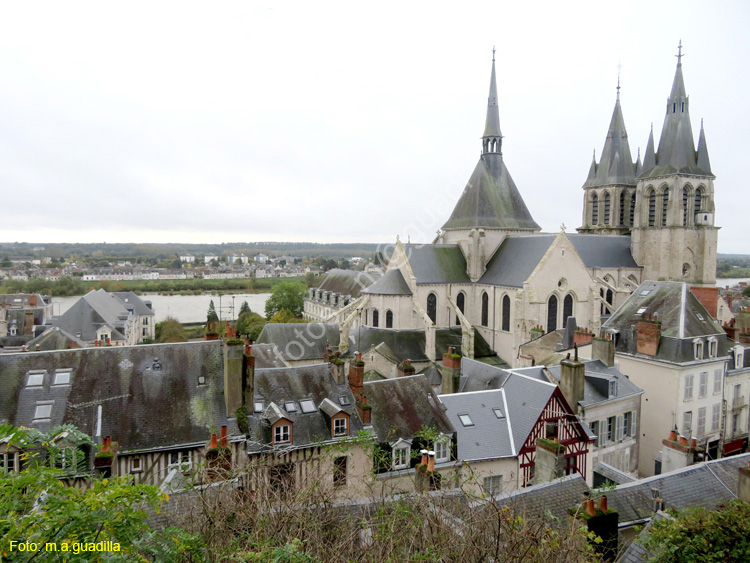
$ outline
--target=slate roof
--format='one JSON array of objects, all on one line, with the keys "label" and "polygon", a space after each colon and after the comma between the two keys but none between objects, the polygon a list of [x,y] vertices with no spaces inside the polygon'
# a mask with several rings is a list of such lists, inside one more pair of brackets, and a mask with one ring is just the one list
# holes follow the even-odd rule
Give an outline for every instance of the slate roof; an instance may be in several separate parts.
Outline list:
[{"label": "slate roof", "polygon": [[[497,382],[503,381],[498,389],[441,395],[440,398],[447,407],[446,413],[457,431],[457,457],[462,461],[466,461],[507,457],[516,457],[553,394],[557,385],[510,371],[493,368],[465,357],[462,361],[462,373],[470,379],[477,373],[487,381],[489,370],[494,369],[498,374]],[[458,416],[462,414],[469,414],[473,424],[465,427]],[[497,416],[495,409],[501,409],[502,417]]]},{"label": "slate roof", "polygon": [[[705,137],[701,135],[703,142],[700,147],[702,155],[701,159],[695,149],[689,112],[689,101],[685,88],[681,62],[678,62],[670,95],[667,104],[667,109],[660,139],[657,154],[653,155],[653,139],[650,137],[641,178],[650,178],[679,173],[692,175],[709,176],[713,177],[708,159]],[[697,164],[699,159],[702,165]]]},{"label": "slate roof", "polygon": [[279,348],[274,344],[257,344],[252,345],[252,353],[255,358],[255,369],[266,368],[275,368],[288,366],[280,352]]},{"label": "slate roof", "polygon": [[327,345],[337,348],[340,338],[339,325],[334,323],[267,323],[263,328],[256,342],[260,344],[275,344],[284,360],[289,361],[320,359],[324,357]]},{"label": "slate roof", "polygon": [[43,333],[29,341],[27,344],[27,350],[36,350],[38,345],[40,351],[61,350],[73,347],[73,342],[78,347],[86,347],[87,343],[79,339],[63,330],[58,327],[49,327]]},{"label": "slate roof", "polygon": [[593,176],[591,172],[583,187],[592,187],[612,185],[636,185],[635,174],[635,167],[631,155],[619,97],[619,85],[618,94],[601,157],[599,164],[592,166]]},{"label": "slate roof", "polygon": [[145,316],[155,316],[155,312],[149,305],[151,302],[147,300],[143,300],[133,292],[112,292],[112,294],[118,297],[123,303],[127,310],[132,310],[138,315]]},{"label": "slate roof", "polygon": [[499,248],[488,262],[486,270],[477,283],[484,284],[521,288],[536,267],[555,239],[557,235],[538,235],[534,236],[506,236]]},{"label": "slate roof", "polygon": [[[605,402],[643,393],[641,389],[634,384],[623,374],[617,368],[608,366],[601,359],[584,361],[585,371],[584,400],[579,403],[585,408]],[[561,366],[557,365],[548,367],[548,370],[559,383],[561,375]],[[609,397],[609,381],[617,381],[615,397]]]},{"label": "slate roof", "polygon": [[540,226],[534,221],[499,152],[482,154],[448,221],[443,226],[443,230],[481,228],[537,231],[541,230]]},{"label": "slate roof", "polygon": [[569,234],[568,237],[587,268],[640,268],[633,258],[631,250],[631,236],[626,236],[579,234]]},{"label": "slate roof", "polygon": [[[697,337],[716,336],[719,345],[718,356],[726,355],[728,346],[726,334],[689,289],[688,285],[682,282],[660,282],[646,281],[633,292],[623,304],[602,326],[604,330],[616,333],[616,348],[618,352],[635,354],[637,341],[634,329],[642,315],[656,316],[661,323],[661,338],[656,358],[667,361],[684,362],[695,360],[692,339]],[[704,354],[707,354],[707,346],[704,346]]]},{"label": "slate roof", "polygon": [[411,439],[423,428],[432,427],[444,434],[454,434],[454,428],[446,415],[442,404],[423,375],[415,375],[364,383],[364,393],[368,404],[372,406],[371,417],[373,430],[379,442],[389,442],[399,438]]},{"label": "slate roof", "polygon": [[609,505],[620,513],[620,526],[625,523],[642,521],[653,516],[652,489],[657,489],[666,509],[680,510],[697,505],[710,509],[714,509],[736,497],[738,478],[738,468],[747,466],[750,459],[749,453],[701,463],[660,475],[617,486],[614,490],[608,492]]},{"label": "slate roof", "polygon": [[409,262],[418,284],[470,283],[470,279],[467,274],[466,260],[458,244],[450,244],[408,245],[403,245]]},{"label": "slate roof", "polygon": [[401,272],[397,267],[388,271],[374,283],[361,292],[368,294],[387,295],[413,295]]},{"label": "slate roof", "polygon": [[[266,449],[271,442],[270,427],[268,420],[271,416],[269,406],[273,403],[278,406],[282,415],[293,422],[292,435],[294,448],[331,439],[330,424],[320,406],[327,399],[350,416],[350,436],[356,435],[363,427],[358,415],[354,398],[348,384],[337,384],[331,373],[328,363],[306,366],[264,369],[255,369],[254,400],[263,402],[264,413],[254,413],[248,417],[249,421],[252,441],[249,445],[249,451],[258,451]],[[303,413],[299,402],[304,399],[313,399],[315,411],[308,413]],[[286,411],[286,402],[293,402],[296,410],[292,412]],[[342,405],[341,397],[346,399]]]},{"label": "slate roof", "polygon": [[495,502],[501,506],[507,506],[517,511],[522,515],[534,517],[549,516],[555,518],[564,525],[568,524],[570,516],[568,510],[582,502],[585,497],[585,493],[591,491],[585,480],[578,472],[550,482],[531,486],[500,495]]},{"label": "slate roof", "polygon": [[354,298],[359,297],[362,290],[370,286],[382,277],[381,272],[368,272],[352,270],[336,269],[331,269],[325,275],[325,277],[317,287],[317,289],[343,295],[349,295]]},{"label": "slate roof", "polygon": [[[88,435],[95,435],[98,406],[102,407],[101,436],[112,435],[122,451],[157,449],[182,444],[204,443],[210,436],[210,429],[228,425],[231,433],[238,434],[237,426],[226,417],[223,394],[223,356],[219,340],[144,346],[92,348],[61,351],[0,355],[0,423],[32,427],[44,431],[60,424],[73,424]],[[50,419],[42,421],[33,421],[37,401],[54,401]],[[27,373],[37,369],[45,375],[42,387],[27,387]],[[70,385],[52,385],[55,370],[70,370]],[[205,377],[205,384],[199,384],[199,377]]]},{"label": "slate roof", "polygon": [[125,340],[124,331],[130,311],[124,302],[114,294],[108,293],[104,289],[91,291],[82,297],[67,311],[62,315],[52,319],[52,324],[73,335],[81,334],[80,339],[89,342],[96,339],[96,331],[103,326],[107,326],[113,329],[110,337],[112,341]]},{"label": "slate roof", "polygon": [[[462,333],[459,327],[445,328],[437,328],[435,332],[435,340],[436,358],[427,358],[425,350],[426,346],[425,333],[423,329],[409,329],[399,330],[378,328],[363,326],[350,332],[350,345],[347,355],[353,355],[356,350],[365,353],[375,347],[388,358],[389,353],[400,362],[406,359],[414,361],[428,361],[442,360],[442,355],[447,352],[449,347],[454,347],[457,351],[461,351]],[[475,329],[475,357],[492,356],[494,352]],[[387,348],[383,349],[383,343]]]}]

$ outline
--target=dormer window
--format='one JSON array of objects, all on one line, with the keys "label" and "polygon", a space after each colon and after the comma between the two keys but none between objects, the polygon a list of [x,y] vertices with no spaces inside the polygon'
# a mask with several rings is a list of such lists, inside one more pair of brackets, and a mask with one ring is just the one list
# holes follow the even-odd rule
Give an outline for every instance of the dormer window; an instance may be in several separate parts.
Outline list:
[{"label": "dormer window", "polygon": [[710,337],[708,340],[708,350],[709,358],[715,358],[718,354],[717,355],[718,349],[718,340],[714,337]]},{"label": "dormer window", "polygon": [[290,425],[286,424],[280,424],[274,427],[274,444],[286,443],[290,443],[291,429]]},{"label": "dormer window", "polygon": [[735,348],[735,369],[741,369],[744,365],[744,347],[739,346]]},{"label": "dormer window", "polygon": [[609,383],[609,398],[613,398],[616,397],[618,390],[617,380],[611,380]]},{"label": "dormer window", "polygon": [[333,420],[333,433],[334,437],[339,437],[348,436],[348,426],[346,416],[341,418],[337,418]]},{"label": "dormer window", "polygon": [[703,359],[703,350],[704,342],[700,339],[693,339],[694,351],[694,356],[697,361]]},{"label": "dormer window", "polygon": [[393,470],[402,469],[407,467],[409,463],[410,453],[410,446],[407,444],[405,444],[400,446],[393,449]]},{"label": "dormer window", "polygon": [[450,446],[451,442],[450,437],[446,436],[441,436],[434,442],[435,462],[440,463],[448,462],[450,459]]}]

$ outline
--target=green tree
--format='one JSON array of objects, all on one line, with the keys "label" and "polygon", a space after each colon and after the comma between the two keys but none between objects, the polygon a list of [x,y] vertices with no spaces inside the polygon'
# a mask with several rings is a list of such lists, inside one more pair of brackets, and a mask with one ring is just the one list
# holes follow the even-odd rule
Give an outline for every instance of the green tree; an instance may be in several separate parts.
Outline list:
[{"label": "green tree", "polygon": [[242,336],[246,335],[251,341],[256,340],[266,322],[264,318],[257,314],[250,311],[248,306],[248,311],[240,314],[234,326],[237,334]]},{"label": "green tree", "polygon": [[207,323],[218,322],[219,318],[216,312],[215,306],[213,300],[211,300],[209,306],[207,314]]},{"label": "green tree", "polygon": [[304,300],[307,290],[304,284],[297,282],[282,282],[274,287],[271,297],[267,300],[265,308],[266,318],[270,319],[278,312],[282,309],[286,309],[294,317],[301,317],[303,312]]},{"label": "green tree", "polygon": [[302,320],[294,316],[289,310],[283,308],[278,311],[269,319],[268,323],[288,323],[303,322]]},{"label": "green tree", "polygon": [[168,317],[163,321],[156,324],[155,329],[155,341],[158,343],[165,343],[186,342],[187,338],[184,328],[181,323],[172,317]]},{"label": "green tree", "polygon": [[252,312],[247,301],[243,301],[238,316],[240,316],[243,314]]},{"label": "green tree", "polygon": [[653,523],[643,544],[656,556],[649,561],[662,562],[686,562],[690,561],[717,562],[750,561],[750,504],[732,498],[728,504],[716,510],[708,510],[702,507],[693,507],[677,514],[675,519],[662,519]]}]

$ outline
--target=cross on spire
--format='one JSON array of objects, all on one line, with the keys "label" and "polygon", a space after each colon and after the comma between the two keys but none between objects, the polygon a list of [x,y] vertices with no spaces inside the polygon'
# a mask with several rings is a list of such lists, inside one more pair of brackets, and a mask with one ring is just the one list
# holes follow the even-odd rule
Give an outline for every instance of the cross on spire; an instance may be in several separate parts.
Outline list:
[{"label": "cross on spire", "polygon": [[680,39],[678,46],[678,53],[679,54],[675,55],[678,59],[678,66],[681,65],[681,60],[682,56],[685,56],[682,53],[682,48],[681,41]]}]

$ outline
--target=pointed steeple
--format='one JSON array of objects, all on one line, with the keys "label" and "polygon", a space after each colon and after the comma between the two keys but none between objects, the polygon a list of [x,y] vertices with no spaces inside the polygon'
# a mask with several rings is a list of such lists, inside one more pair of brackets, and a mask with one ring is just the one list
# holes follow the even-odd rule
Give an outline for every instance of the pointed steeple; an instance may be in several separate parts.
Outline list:
[{"label": "pointed steeple", "polygon": [[637,178],[639,176],[641,172],[643,167],[641,161],[640,150],[640,146],[638,149],[638,153],[636,162],[634,166],[635,166],[635,174]]},{"label": "pointed steeple", "polygon": [[592,162],[590,168],[587,179],[586,184],[587,184],[594,181],[596,177],[597,166],[596,159],[595,150],[594,148],[593,153]]},{"label": "pointed steeple", "polygon": [[668,175],[678,173],[694,175],[711,175],[710,170],[704,170],[697,163],[697,158],[689,113],[689,100],[684,83],[682,64],[682,47],[680,42],[677,58],[678,60],[672,87],[667,103],[665,119],[662,129],[654,166],[649,171],[644,160],[644,177],[651,177]]},{"label": "pointed steeple", "polygon": [[600,161],[596,168],[596,174],[594,178],[588,178],[583,187],[613,185],[635,185],[635,171],[629,147],[620,100],[620,85],[618,77],[617,95],[616,101]]},{"label": "pointed steeple", "polygon": [[703,124],[703,119],[701,119],[701,128],[699,138],[697,152],[697,166],[709,174],[712,174],[710,164],[705,135]]},{"label": "pointed steeple", "polygon": [[495,50],[493,47],[493,53],[491,77],[485,127],[482,139],[483,149],[483,154],[490,153],[501,153],[502,136],[499,121],[499,113],[497,97],[496,75],[495,66]]},{"label": "pointed steeple", "polygon": [[653,124],[651,124],[651,127],[648,140],[644,158],[642,171],[640,175],[644,175],[656,166],[656,160],[654,147]]}]

